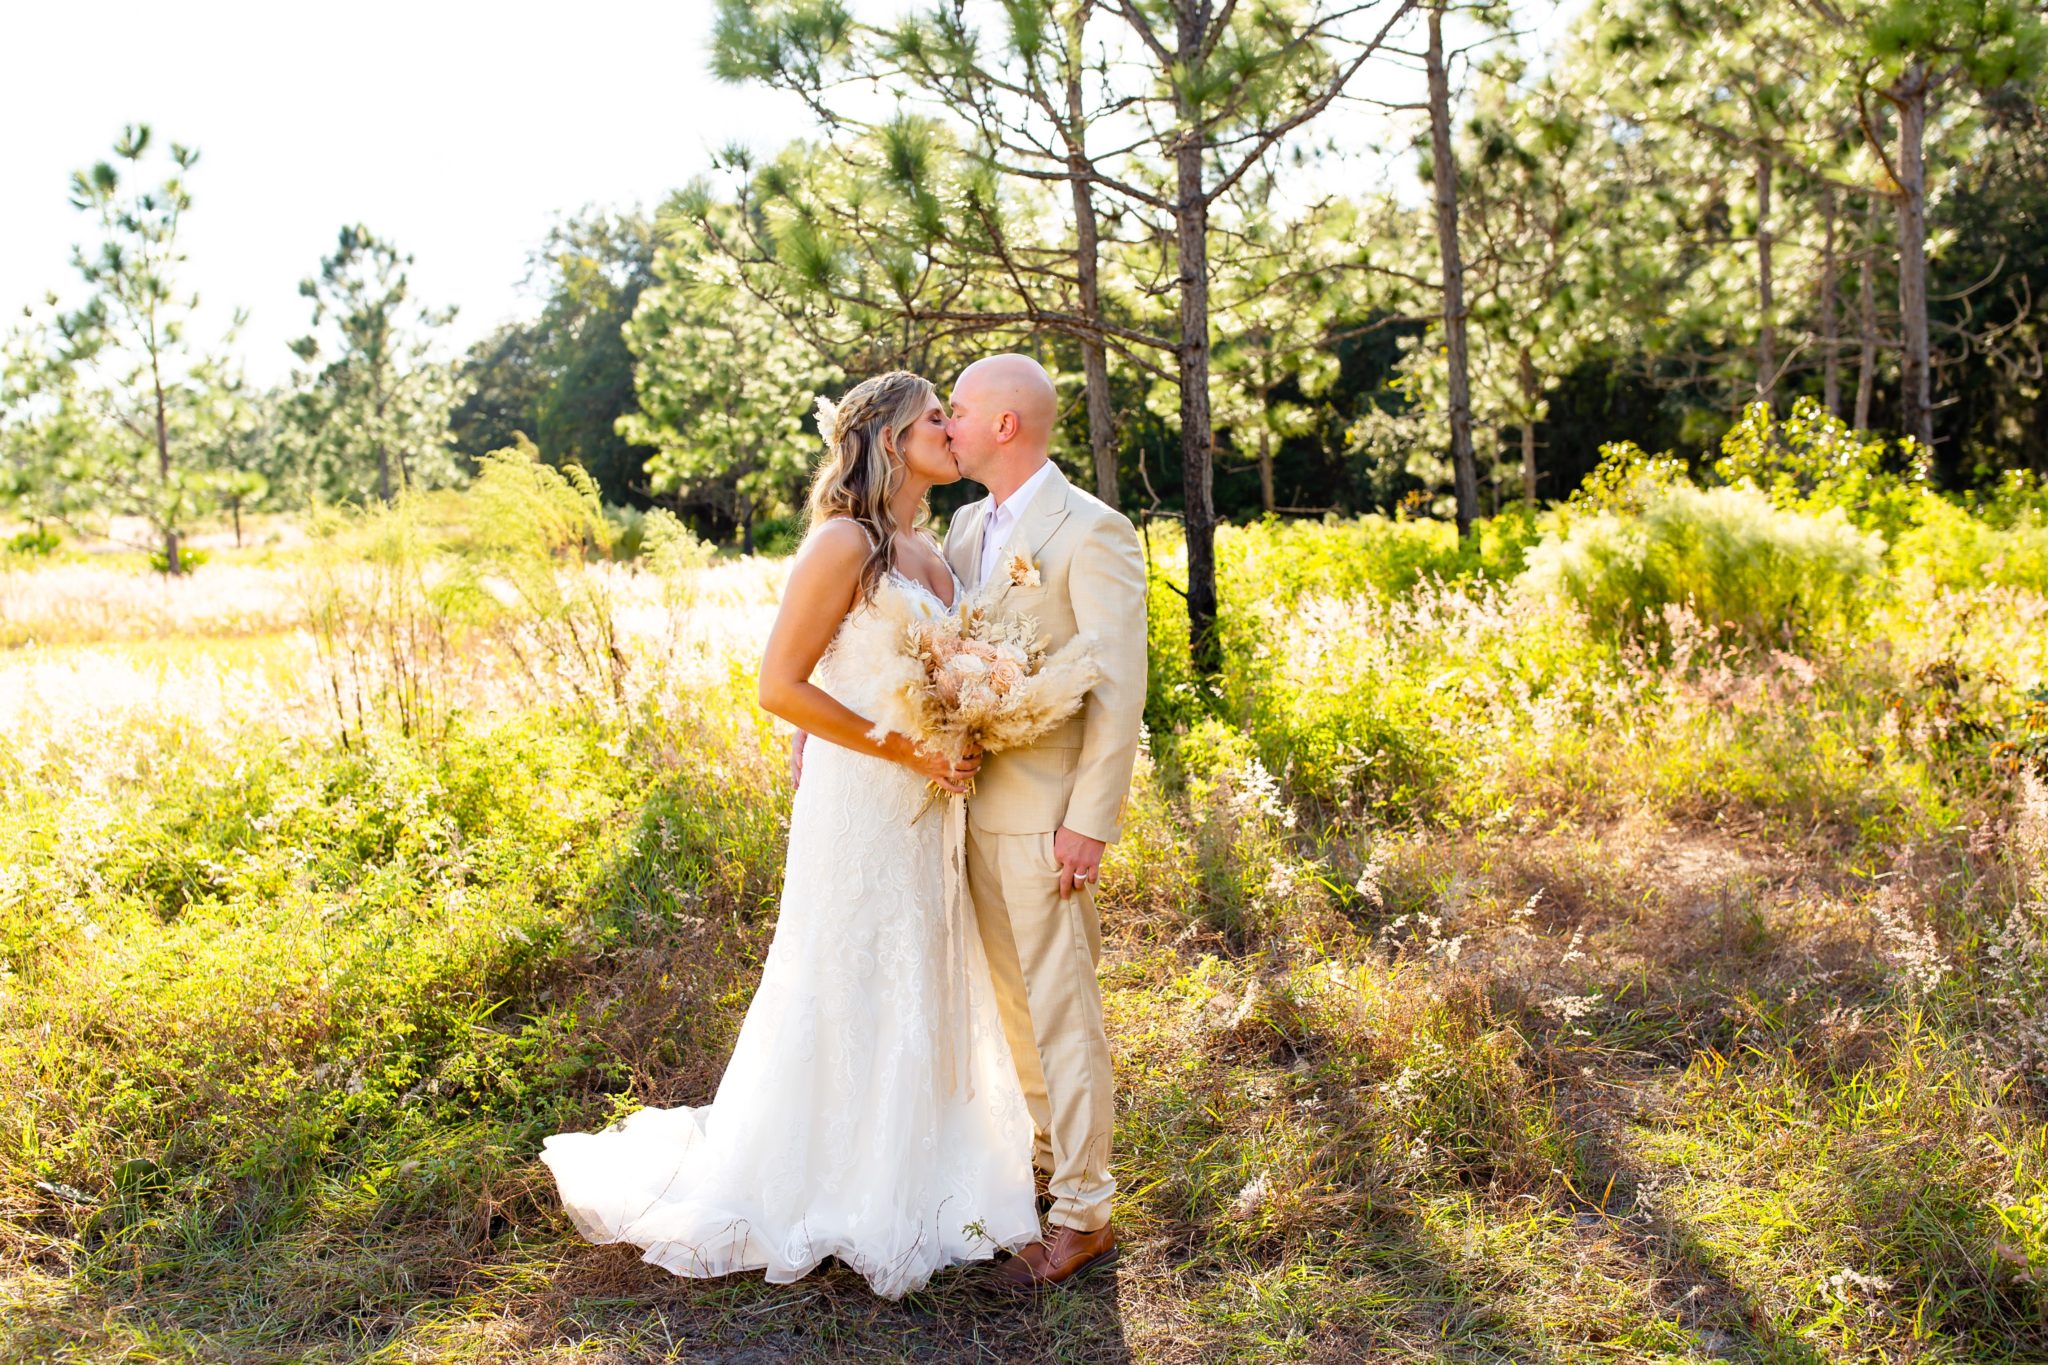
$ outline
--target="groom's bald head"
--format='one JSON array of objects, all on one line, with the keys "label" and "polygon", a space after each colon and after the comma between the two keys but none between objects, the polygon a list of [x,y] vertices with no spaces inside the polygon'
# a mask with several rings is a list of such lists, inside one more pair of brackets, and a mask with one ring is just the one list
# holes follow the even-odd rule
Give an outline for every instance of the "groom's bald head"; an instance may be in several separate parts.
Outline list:
[{"label": "groom's bald head", "polygon": [[977,407],[1015,414],[1021,428],[1017,438],[1048,445],[1057,412],[1057,395],[1053,381],[1040,363],[1027,355],[1008,353],[986,357],[967,366],[956,381],[954,395],[956,403],[964,393]]},{"label": "groom's bald head", "polygon": [[963,474],[994,489],[1026,477],[1047,457],[1059,405],[1053,381],[1041,364],[1027,355],[1008,353],[986,357],[967,366],[956,381],[951,397],[953,411],[949,429],[953,452]]}]

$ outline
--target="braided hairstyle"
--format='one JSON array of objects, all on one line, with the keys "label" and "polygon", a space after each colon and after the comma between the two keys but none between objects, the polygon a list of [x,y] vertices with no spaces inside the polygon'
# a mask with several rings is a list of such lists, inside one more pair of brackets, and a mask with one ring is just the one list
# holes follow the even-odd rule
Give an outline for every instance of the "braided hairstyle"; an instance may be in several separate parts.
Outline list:
[{"label": "braided hairstyle", "polygon": [[[830,518],[843,515],[868,529],[872,548],[860,571],[860,598],[871,599],[883,576],[894,566],[895,552],[889,502],[905,477],[901,455],[892,456],[883,441],[885,431],[899,453],[907,434],[937,397],[935,387],[921,376],[900,369],[872,377],[855,386],[835,404],[821,397],[817,405],[818,426],[828,451],[813,479],[807,501],[807,527],[814,529]],[[916,522],[921,525],[929,514],[928,501],[919,507]]]}]

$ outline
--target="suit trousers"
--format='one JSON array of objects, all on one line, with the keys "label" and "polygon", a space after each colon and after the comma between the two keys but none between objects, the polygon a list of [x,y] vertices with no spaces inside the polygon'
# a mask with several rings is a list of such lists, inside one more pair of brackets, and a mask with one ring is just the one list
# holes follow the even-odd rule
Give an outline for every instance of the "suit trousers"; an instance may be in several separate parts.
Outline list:
[{"label": "suit trousers", "polygon": [[1096,971],[1101,952],[1099,921],[1092,882],[1061,898],[1052,832],[1007,834],[980,831],[970,822],[967,840],[968,887],[993,981],[1001,1020],[1036,1133],[1034,1161],[1048,1176],[1051,1224],[1092,1232],[1109,1221],[1114,1181],[1108,1169],[1114,1104],[1112,1074]]}]

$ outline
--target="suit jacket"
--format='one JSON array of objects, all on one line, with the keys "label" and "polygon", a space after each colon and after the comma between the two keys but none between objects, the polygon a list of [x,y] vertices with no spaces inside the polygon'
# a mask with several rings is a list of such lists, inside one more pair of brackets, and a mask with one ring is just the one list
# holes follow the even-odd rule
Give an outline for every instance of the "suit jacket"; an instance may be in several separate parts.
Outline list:
[{"label": "suit jacket", "polygon": [[[1072,485],[1056,466],[1016,522],[995,565],[998,574],[1011,553],[1022,551],[1036,564],[1041,578],[1038,588],[1011,587],[996,610],[1032,616],[1053,651],[1078,634],[1092,634],[1103,674],[1076,715],[1030,745],[986,757],[967,814],[973,826],[991,833],[1041,833],[1064,826],[1105,843],[1118,839],[1136,754],[1147,687],[1146,573],[1142,550],[1132,523],[1120,512]],[[969,590],[980,583],[981,529],[994,504],[986,497],[959,510],[948,528],[943,555]]]}]

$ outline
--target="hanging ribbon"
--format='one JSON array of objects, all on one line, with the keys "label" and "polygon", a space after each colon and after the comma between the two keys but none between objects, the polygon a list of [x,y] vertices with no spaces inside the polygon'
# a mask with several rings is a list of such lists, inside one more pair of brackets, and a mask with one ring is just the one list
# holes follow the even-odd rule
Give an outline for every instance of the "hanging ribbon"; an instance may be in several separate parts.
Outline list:
[{"label": "hanging ribbon", "polygon": [[946,798],[946,814],[943,834],[944,884],[944,944],[937,1062],[948,1092],[968,1101],[974,1098],[972,1071],[974,1020],[971,994],[968,988],[967,917],[969,913],[966,868],[966,799],[950,793]]}]

